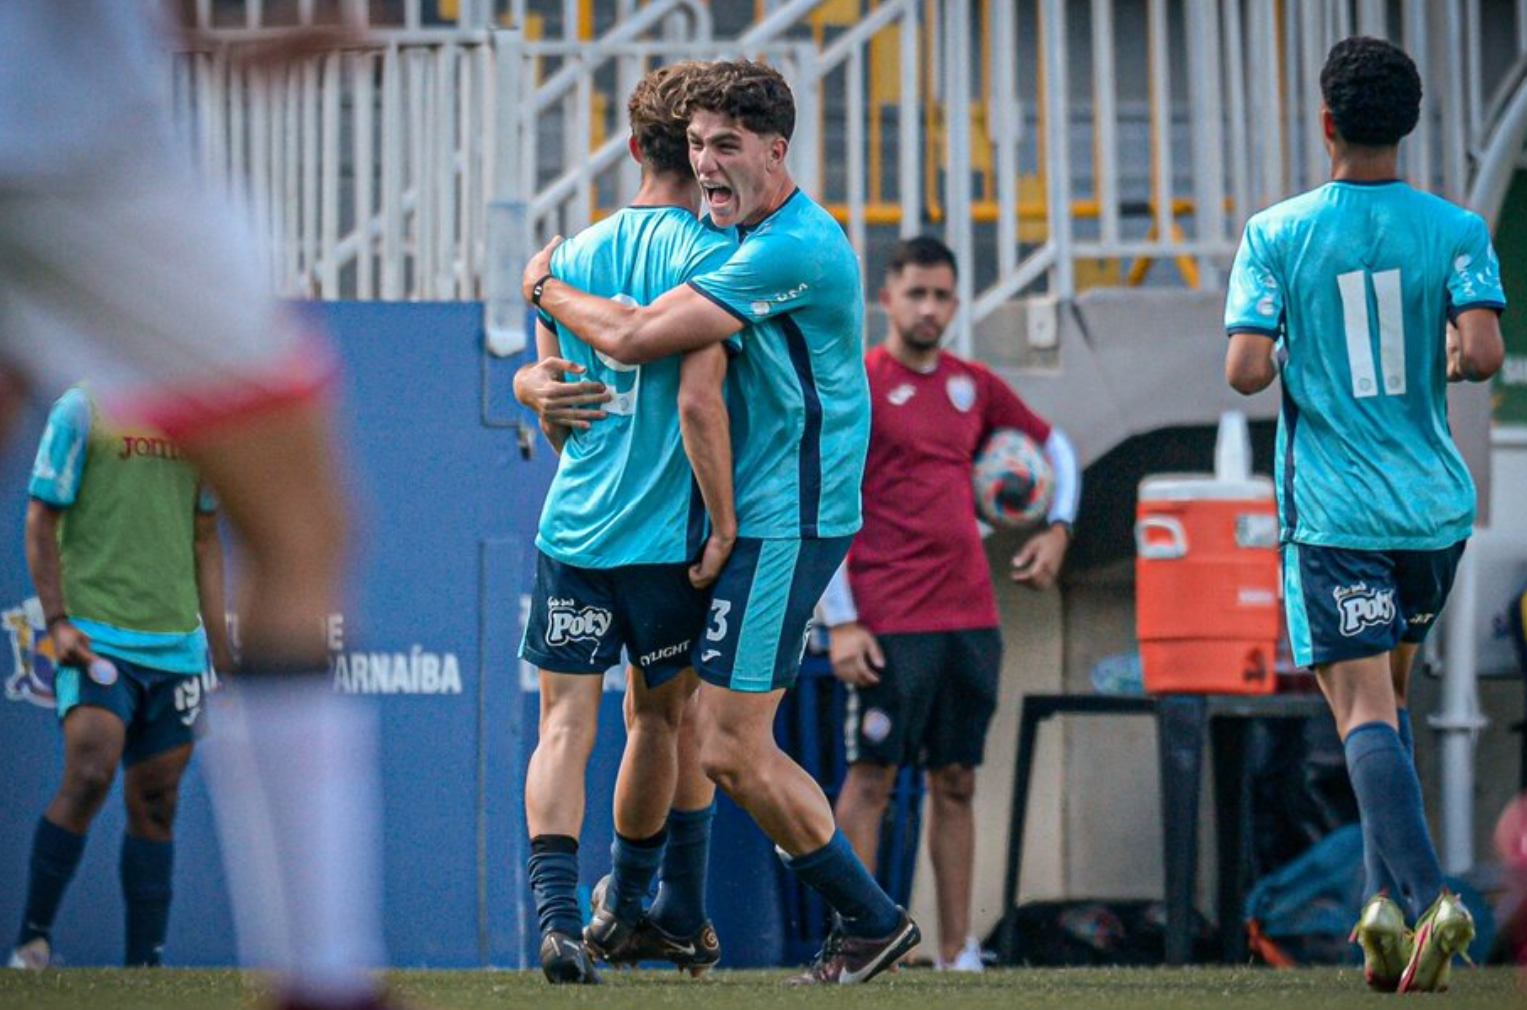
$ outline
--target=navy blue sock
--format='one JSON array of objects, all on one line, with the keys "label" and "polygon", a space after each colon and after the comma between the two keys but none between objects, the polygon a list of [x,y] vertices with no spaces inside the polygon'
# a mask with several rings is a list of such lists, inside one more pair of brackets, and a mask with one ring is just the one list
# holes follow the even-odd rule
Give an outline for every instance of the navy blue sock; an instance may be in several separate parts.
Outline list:
[{"label": "navy blue sock", "polygon": [[1354,727],[1345,740],[1346,761],[1361,815],[1366,842],[1370,841],[1399,887],[1394,897],[1411,918],[1418,916],[1434,899],[1442,886],[1441,871],[1427,827],[1418,776],[1397,730],[1380,720]]},{"label": "navy blue sock", "polygon": [[666,828],[646,839],[629,839],[617,832],[611,848],[612,869],[607,900],[611,902],[617,918],[628,924],[634,924],[643,912],[645,901],[663,859],[667,833]]},{"label": "navy blue sock", "polygon": [[86,838],[85,834],[77,834],[56,825],[44,818],[40,818],[33,839],[27,897],[22,924],[18,937],[18,946],[40,937],[49,938],[58,907],[82,856]]},{"label": "navy blue sock", "polygon": [[578,874],[578,839],[560,835],[539,835],[531,839],[531,854],[527,865],[530,883],[533,891],[541,933],[556,931],[580,938],[583,924],[576,893]]},{"label": "navy blue sock", "polygon": [[785,857],[786,865],[825,899],[831,908],[840,915],[845,934],[858,937],[883,937],[893,932],[900,922],[900,911],[859,860],[841,831],[836,831],[829,843],[817,851],[798,857]]},{"label": "navy blue sock", "polygon": [[649,911],[650,919],[671,935],[685,937],[693,935],[707,920],[705,897],[711,830],[716,807],[713,802],[702,809],[690,811],[671,810],[668,819],[668,842],[663,858],[661,882],[658,895]]},{"label": "navy blue sock", "polygon": [[126,912],[126,966],[160,966],[166,937],[172,893],[173,841],[156,841],[124,833],[119,867]]}]

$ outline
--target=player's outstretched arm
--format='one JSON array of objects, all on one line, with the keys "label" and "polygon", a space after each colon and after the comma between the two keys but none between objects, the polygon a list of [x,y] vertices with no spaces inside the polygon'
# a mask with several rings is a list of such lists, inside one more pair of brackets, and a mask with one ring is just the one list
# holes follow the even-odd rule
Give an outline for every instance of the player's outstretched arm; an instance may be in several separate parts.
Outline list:
[{"label": "player's outstretched arm", "polygon": [[1480,308],[1461,312],[1448,330],[1447,349],[1447,377],[1450,382],[1481,382],[1490,379],[1499,371],[1504,361],[1504,344],[1500,329],[1498,312],[1493,308]]},{"label": "player's outstretched arm", "polygon": [[522,289],[527,300],[532,301],[535,288],[540,287],[539,307],[601,352],[624,364],[641,365],[673,354],[687,352],[722,341],[742,329],[743,322],[687,285],[672,289],[647,306],[632,306],[586,293],[548,275],[552,252],[560,241],[558,237],[531,260],[522,277]]},{"label": "player's outstretched arm", "polygon": [[1231,334],[1228,343],[1225,367],[1226,378],[1229,385],[1242,395],[1252,395],[1266,389],[1276,377],[1277,373],[1273,358],[1274,342],[1268,335],[1258,332],[1241,331]]},{"label": "player's outstretched arm", "polygon": [[689,353],[683,358],[678,399],[681,433],[684,446],[710,518],[711,532],[700,559],[690,570],[690,581],[698,588],[704,588],[716,581],[735,543],[738,526],[735,510],[729,416],[723,390],[728,361],[721,345],[712,345]]},{"label": "player's outstretched arm", "polygon": [[214,669],[221,675],[233,671],[235,664],[228,633],[223,551],[216,512],[197,511],[194,522],[194,541],[195,573],[201,618],[204,626]]}]

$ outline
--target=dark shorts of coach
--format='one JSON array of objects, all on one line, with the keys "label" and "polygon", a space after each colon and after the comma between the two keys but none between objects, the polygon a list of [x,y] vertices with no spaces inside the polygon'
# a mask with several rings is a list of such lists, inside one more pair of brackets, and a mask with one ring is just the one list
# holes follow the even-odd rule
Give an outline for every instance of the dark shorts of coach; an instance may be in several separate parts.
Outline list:
[{"label": "dark shorts of coach", "polygon": [[926,768],[981,765],[986,737],[997,703],[1001,661],[1001,637],[996,628],[937,632],[878,635],[886,663],[879,683],[849,690],[845,737],[848,761],[889,765],[916,763]]},{"label": "dark shorts of coach", "polygon": [[693,651],[694,667],[706,682],[741,692],[764,693],[792,686],[798,674],[813,613],[825,588],[847,554],[852,536],[832,538],[766,539],[739,537],[726,565],[712,590],[707,628]]},{"label": "dark shorts of coach", "polygon": [[1284,598],[1294,662],[1302,666],[1316,666],[1384,654],[1402,643],[1420,643],[1426,638],[1448,598],[1466,541],[1438,550],[1369,551],[1288,543],[1283,545]]},{"label": "dark shorts of coach", "polygon": [[205,701],[215,681],[211,673],[189,674],[153,669],[113,656],[108,657],[118,673],[113,683],[102,684],[76,666],[60,667],[55,682],[57,716],[61,722],[76,708],[83,706],[105,709],[121,720],[126,730],[121,765],[127,767],[192,742],[204,727]]},{"label": "dark shorts of coach", "polygon": [[572,567],[539,552],[530,613],[520,651],[520,657],[548,672],[598,675],[620,663],[623,648],[631,663],[641,669],[648,688],[661,687],[690,665],[690,650],[705,621],[706,594],[690,586],[687,563],[635,565],[606,569]]}]

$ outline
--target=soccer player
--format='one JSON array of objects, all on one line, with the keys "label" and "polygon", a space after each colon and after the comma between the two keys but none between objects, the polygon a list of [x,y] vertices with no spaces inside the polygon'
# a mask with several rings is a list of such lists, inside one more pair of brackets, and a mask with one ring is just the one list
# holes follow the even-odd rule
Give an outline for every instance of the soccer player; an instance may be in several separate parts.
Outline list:
[{"label": "soccer player", "polygon": [[[666,958],[698,974],[720,958],[715,933],[704,916],[703,892],[714,793],[695,765],[680,766],[677,734],[696,682],[688,653],[705,626],[706,595],[736,537],[729,426],[722,389],[728,361],[720,344],[639,365],[627,365],[596,353],[573,328],[545,317],[536,326],[541,362],[517,376],[517,395],[526,402],[542,401],[543,428],[561,457],[541,515],[533,602],[520,655],[540,668],[540,735],[527,771],[525,798],[531,849],[528,868],[542,934],[539,958],[550,982],[597,983],[590,953],[614,963]],[[642,165],[642,183],[632,204],[559,247],[552,263],[561,275],[604,296],[642,305],[692,277],[719,269],[736,247],[733,236],[698,220],[699,191],[688,167],[685,120],[675,110],[695,64],[678,64],[648,73],[630,96],[631,154]],[[586,944],[576,894],[586,766],[594,741],[605,670],[619,662],[624,646],[634,666],[627,696],[628,743],[616,785],[613,873],[595,893],[595,918]],[[587,377],[574,385],[572,416],[551,411],[564,370]],[[660,865],[668,870],[666,886],[649,917],[641,905]],[[669,814],[681,773],[689,780],[684,805]]]},{"label": "soccer player", "polygon": [[937,886],[940,927],[937,967],[981,971],[980,945],[969,933],[975,842],[973,795],[986,735],[997,704],[1002,648],[996,604],[977,522],[972,484],[974,458],[989,433],[1006,427],[1021,430],[1043,446],[1057,479],[1047,527],[1028,538],[1011,560],[1011,578],[1036,589],[1053,585],[1068,549],[1079,496],[1077,460],[1068,438],[1037,415],[991,370],[941,349],[940,340],[958,308],[955,254],[936,238],[918,237],[897,244],[879,296],[890,323],[886,342],[866,355],[873,421],[863,487],[864,526],[822,601],[835,674],[850,686],[849,718],[844,733],[850,766],[834,809],[839,824],[868,868],[876,863],[881,824],[900,764],[916,762],[926,768],[930,795],[929,850]]},{"label": "soccer player", "polygon": [[10,967],[38,969],[50,963],[53,918],[81,857],[90,823],[104,802],[118,765],[123,765],[128,825],[121,844],[121,879],[126,911],[126,966],[157,966],[161,961],[172,891],[173,829],[179,781],[191,757],[194,733],[209,686],[208,644],[220,670],[230,670],[215,503],[179,450],[153,430],[114,429],[106,424],[85,388],[76,386],[58,400],[50,414],[30,480],[26,530],[27,559],[58,662],[57,709],[65,740],[64,781],[36,827],[25,911]]},{"label": "soccer player", "polygon": [[554,242],[529,262],[522,281],[525,295],[604,354],[633,366],[728,340],[741,351],[731,364],[729,402],[736,459],[737,541],[712,593],[708,626],[693,655],[702,682],[697,703],[701,758],[706,773],[750,814],[780,850],[787,866],[826,898],[840,922],[802,982],[863,983],[894,964],[921,939],[916,924],[877,886],[837,827],[820,785],[774,743],[773,722],[781,697],[796,677],[812,611],[860,524],[859,492],[870,421],[862,357],[863,298],[856,259],[841,229],[825,210],[796,188],[785,162],[795,117],[793,97],[779,72],[750,61],[722,61],[696,77],[688,96],[690,160],[714,224],[737,228],[741,245],[725,264],[645,304],[627,304],[588,293],[552,274]]},{"label": "soccer player", "polygon": [[[330,351],[270,296],[265,270],[238,210],[211,196],[173,127],[158,19],[144,4],[56,0],[11,0],[0,5],[0,356],[38,388],[60,388],[84,374],[102,412],[118,424],[148,424],[180,446],[240,535],[245,556],[238,596],[242,654],[238,702],[204,745],[241,940],[250,958],[280,969],[276,1000],[286,1008],[375,1007],[383,1003],[367,970],[382,960],[372,856],[378,845],[373,718],[328,688],[323,621],[337,606],[346,524],[328,418],[334,368]],[[276,34],[262,58],[278,64],[287,42],[303,53],[314,36],[305,29]]]},{"label": "soccer player", "polygon": [[1405,697],[1414,655],[1445,602],[1475,516],[1475,487],[1447,428],[1445,390],[1447,381],[1486,381],[1500,368],[1504,351],[1497,318],[1506,301],[1486,225],[1477,215],[1412,188],[1398,178],[1398,144],[1418,123],[1422,85],[1412,59],[1387,41],[1355,36],[1333,46],[1321,74],[1321,128],[1331,158],[1332,182],[1264,210],[1248,221],[1230,279],[1226,313],[1228,382],[1241,393],[1252,394],[1282,376],[1276,467],[1287,621],[1296,662],[1314,667],[1343,740],[1364,834],[1366,904],[1352,937],[1364,948],[1366,981],[1375,989],[1410,991],[1446,988],[1453,955],[1464,949],[1475,931],[1467,908],[1447,889],[1427,830]]}]

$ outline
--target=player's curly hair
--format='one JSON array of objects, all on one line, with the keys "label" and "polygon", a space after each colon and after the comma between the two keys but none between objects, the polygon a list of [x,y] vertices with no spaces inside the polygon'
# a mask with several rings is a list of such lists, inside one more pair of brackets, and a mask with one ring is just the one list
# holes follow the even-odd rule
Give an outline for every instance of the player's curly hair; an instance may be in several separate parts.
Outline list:
[{"label": "player's curly hair", "polygon": [[788,140],[792,135],[796,116],[793,94],[783,76],[771,66],[748,60],[722,60],[708,64],[691,79],[686,99],[686,116],[698,110],[720,113],[736,120],[747,129],[757,134],[777,134]]},{"label": "player's curly hair", "polygon": [[1322,96],[1334,119],[1337,131],[1346,142],[1362,146],[1383,147],[1395,145],[1414,129],[1419,119],[1422,85],[1415,63],[1402,49],[1385,40],[1363,36],[1353,36],[1338,42],[1330,51],[1320,76]]},{"label": "player's curly hair", "polygon": [[684,99],[691,87],[691,79],[707,65],[691,59],[660,67],[644,75],[630,95],[627,107],[631,130],[640,148],[643,162],[656,172],[676,173],[688,177],[691,173],[686,132],[688,116],[684,109]]}]

